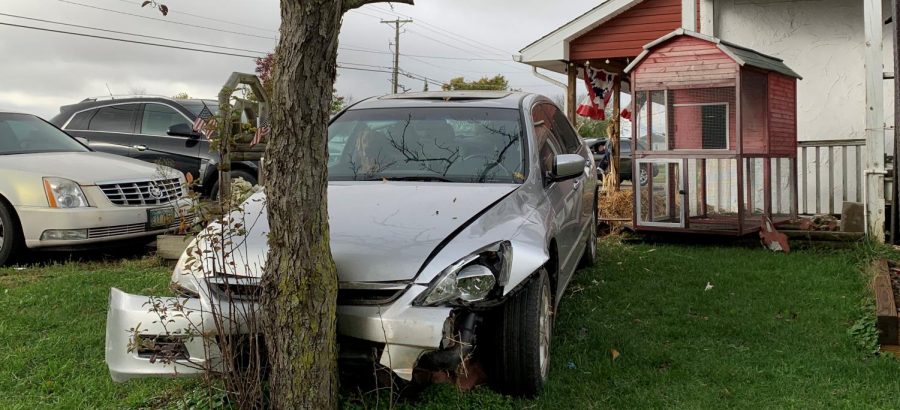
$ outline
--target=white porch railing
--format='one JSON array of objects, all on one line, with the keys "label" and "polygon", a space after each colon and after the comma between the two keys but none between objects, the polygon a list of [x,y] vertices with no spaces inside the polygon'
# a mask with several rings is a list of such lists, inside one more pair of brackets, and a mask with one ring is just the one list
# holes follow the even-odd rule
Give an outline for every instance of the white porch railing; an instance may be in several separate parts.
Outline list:
[{"label": "white porch railing", "polygon": [[799,181],[798,200],[799,213],[808,215],[817,214],[840,214],[844,202],[863,202],[863,171],[866,159],[865,139],[847,140],[803,141],[798,143],[798,177]]}]

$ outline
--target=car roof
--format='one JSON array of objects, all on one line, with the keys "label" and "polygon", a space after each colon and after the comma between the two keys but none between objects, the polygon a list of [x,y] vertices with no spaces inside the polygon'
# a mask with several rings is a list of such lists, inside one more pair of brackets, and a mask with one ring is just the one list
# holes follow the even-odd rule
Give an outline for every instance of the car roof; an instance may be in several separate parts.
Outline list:
[{"label": "car roof", "polygon": [[60,107],[60,112],[63,113],[76,110],[82,110],[96,107],[114,105],[120,104],[137,103],[156,102],[172,104],[179,104],[185,101],[202,101],[208,103],[218,104],[217,100],[207,99],[176,99],[160,96],[128,96],[124,97],[87,98],[77,103]]},{"label": "car roof", "polygon": [[518,109],[525,98],[534,94],[522,92],[500,91],[437,91],[435,92],[419,92],[399,94],[393,94],[370,98],[352,106],[348,110],[379,108],[445,107],[507,108]]}]

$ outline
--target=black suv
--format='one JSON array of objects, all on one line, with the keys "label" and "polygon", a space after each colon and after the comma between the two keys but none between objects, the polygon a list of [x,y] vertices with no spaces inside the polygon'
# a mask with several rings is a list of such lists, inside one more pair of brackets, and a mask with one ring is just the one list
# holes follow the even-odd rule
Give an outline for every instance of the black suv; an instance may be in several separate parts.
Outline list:
[{"label": "black suv", "polygon": [[[186,173],[190,172],[198,182],[198,190],[204,196],[216,197],[218,190],[217,166],[220,160],[219,154],[210,150],[210,140],[192,130],[192,124],[206,106],[214,116],[218,110],[218,102],[214,100],[184,99],[173,99],[161,97],[125,97],[127,98],[86,99],[76,104],[60,107],[60,113],[49,121],[74,136],[86,139],[90,147],[95,150],[134,158],[149,162],[168,165]],[[232,176],[242,178],[253,184],[257,183],[258,163],[249,161],[234,161],[232,165]]]}]

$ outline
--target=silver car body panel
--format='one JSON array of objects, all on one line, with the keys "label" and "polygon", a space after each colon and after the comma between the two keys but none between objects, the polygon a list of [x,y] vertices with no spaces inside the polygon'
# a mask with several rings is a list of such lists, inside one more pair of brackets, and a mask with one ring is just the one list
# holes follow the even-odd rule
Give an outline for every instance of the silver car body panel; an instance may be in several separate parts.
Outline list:
[{"label": "silver car body panel", "polygon": [[[541,96],[512,94],[503,101],[487,100],[479,103],[488,106],[509,106],[511,98],[523,112],[526,135],[528,174],[523,184],[472,184],[425,182],[330,182],[328,193],[331,246],[342,288],[365,287],[365,283],[412,283],[401,296],[385,306],[338,306],[338,334],[386,344],[380,362],[405,379],[410,379],[417,360],[423,353],[440,348],[447,321],[453,309],[449,307],[417,307],[413,302],[445,268],[492,243],[509,240],[513,254],[509,280],[502,293],[506,296],[551,260],[551,247],[555,245],[558,265],[554,268],[558,301],[573,273],[589,236],[596,179],[592,157],[584,146],[585,172],[580,177],[544,184],[532,121],[531,107],[552,102]],[[258,193],[245,202],[241,213],[232,214],[230,223],[241,223],[248,231],[246,236],[234,238],[232,253],[239,270],[222,261],[204,260],[204,271],[259,277],[265,264],[268,228],[264,193]],[[172,366],[142,363],[137,371],[134,355],[122,354],[125,345],[121,339],[107,339],[107,363],[117,380],[150,375],[172,375]],[[142,309],[147,297],[129,295],[126,304],[111,305],[107,333],[122,331],[150,318],[132,313]],[[184,275],[177,267],[172,281],[200,288],[200,295],[208,295],[197,273]],[[395,99],[378,103],[400,106],[422,106],[423,102]],[[435,100],[424,103],[437,106],[467,103]],[[369,100],[351,108],[365,108],[375,103]],[[207,249],[209,245],[198,243],[198,249]],[[214,231],[220,227],[213,225],[206,229]]]}]

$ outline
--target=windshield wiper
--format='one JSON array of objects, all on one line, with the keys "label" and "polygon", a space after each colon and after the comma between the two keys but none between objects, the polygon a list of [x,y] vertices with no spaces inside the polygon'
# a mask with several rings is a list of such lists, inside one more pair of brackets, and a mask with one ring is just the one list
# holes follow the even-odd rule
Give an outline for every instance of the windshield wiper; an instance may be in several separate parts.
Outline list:
[{"label": "windshield wiper", "polygon": [[394,181],[411,181],[434,182],[453,182],[452,180],[439,176],[406,176],[402,177],[386,177],[382,178],[383,180]]}]

